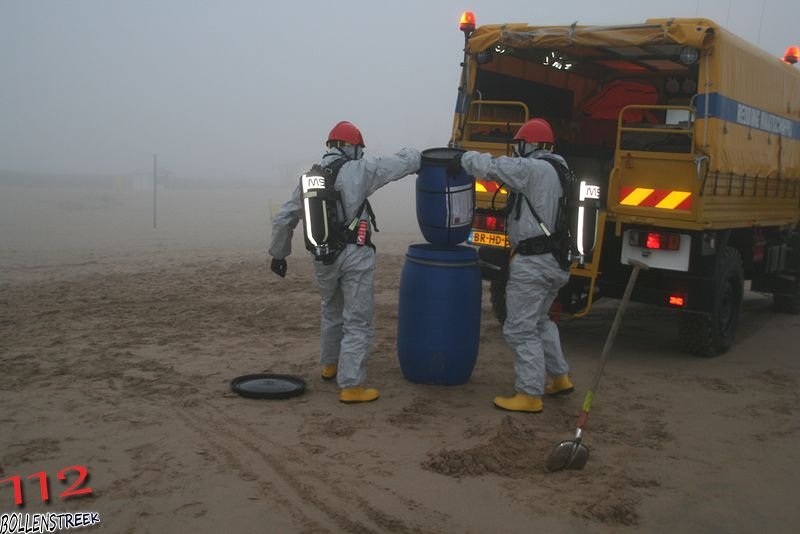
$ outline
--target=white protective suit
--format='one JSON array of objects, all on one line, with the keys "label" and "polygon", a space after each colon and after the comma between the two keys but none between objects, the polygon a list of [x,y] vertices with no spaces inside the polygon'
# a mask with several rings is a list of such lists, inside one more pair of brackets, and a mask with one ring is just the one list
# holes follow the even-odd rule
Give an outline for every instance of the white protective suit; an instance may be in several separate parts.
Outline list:
[{"label": "white protective suit", "polygon": [[[568,374],[569,368],[563,355],[557,326],[549,319],[549,310],[559,291],[569,280],[569,272],[562,269],[551,253],[525,256],[514,253],[510,262],[506,294],[507,317],[503,327],[504,337],[515,353],[516,392],[541,397],[544,393],[546,373],[555,376]],[[550,151],[536,150],[526,157],[498,157],[471,151],[462,155],[461,164],[469,174],[490,178],[501,182],[515,192],[524,194],[550,230],[554,229],[558,203],[562,190],[558,174],[551,164],[538,158],[544,155],[550,155]],[[514,249],[523,240],[544,234],[524,199],[521,200],[520,219],[516,220],[516,210],[509,214],[507,221],[508,235]],[[553,155],[565,163],[561,156]]]},{"label": "white protective suit", "polygon": [[[372,247],[348,244],[331,265],[325,265],[320,261],[314,261],[315,277],[321,296],[321,342],[320,361],[323,366],[338,364],[337,381],[340,389],[358,387],[367,382],[366,366],[373,334],[373,277],[375,266],[375,252]],[[351,159],[340,168],[334,187],[340,192],[345,212],[342,221],[351,221],[366,198],[388,183],[417,172],[421,164],[421,152],[406,147],[393,156],[356,159]],[[290,200],[285,203],[272,221],[272,237],[268,252],[274,258],[283,259],[290,255],[293,230],[303,215],[299,183]],[[324,168],[343,156],[339,149],[331,149],[323,156],[321,164]],[[360,218],[370,220],[365,209]]]}]

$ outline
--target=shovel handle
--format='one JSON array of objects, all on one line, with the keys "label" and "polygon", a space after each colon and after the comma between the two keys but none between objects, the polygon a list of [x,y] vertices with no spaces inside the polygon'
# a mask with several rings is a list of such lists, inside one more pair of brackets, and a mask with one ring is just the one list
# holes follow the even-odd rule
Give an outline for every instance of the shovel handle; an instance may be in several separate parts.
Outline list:
[{"label": "shovel handle", "polygon": [[[623,315],[631,294],[640,269],[647,269],[647,265],[639,261],[629,261],[633,268],[630,276],[621,302],[617,310],[612,326],[605,343],[592,384],[585,396],[578,422],[574,440],[559,443],[545,462],[545,472],[559,471],[565,469],[582,469],[588,457],[588,449],[582,443],[582,437],[596,390],[602,376],[604,367],[612,346]],[[571,446],[570,451],[566,458],[562,461],[564,446]]]},{"label": "shovel handle", "polygon": [[578,420],[577,427],[582,431],[585,427],[586,423],[591,406],[594,394],[592,390],[588,390],[586,394],[582,407],[582,411],[581,412]]},{"label": "shovel handle", "polygon": [[604,345],[591,386],[587,392],[584,401],[578,423],[578,429],[583,430],[585,426],[594,396],[596,390],[602,377],[604,368],[612,347],[623,316],[631,296],[636,280],[641,269],[648,269],[647,265],[637,260],[628,260],[632,266],[632,270],[629,278],[621,301],[614,318],[611,328]]},{"label": "shovel handle", "polygon": [[607,360],[616,337],[617,332],[620,326],[622,317],[627,307],[634,286],[640,270],[642,267],[647,268],[643,263],[636,261],[632,261],[632,271],[629,278],[621,301],[614,318],[609,334],[606,339],[592,384],[590,388],[590,392],[596,391],[603,373],[604,367]]}]

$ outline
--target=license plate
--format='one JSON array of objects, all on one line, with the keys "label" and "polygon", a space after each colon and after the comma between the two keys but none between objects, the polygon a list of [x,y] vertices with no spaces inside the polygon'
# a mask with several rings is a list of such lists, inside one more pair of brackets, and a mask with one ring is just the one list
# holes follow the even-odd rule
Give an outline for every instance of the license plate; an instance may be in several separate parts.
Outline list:
[{"label": "license plate", "polygon": [[510,248],[510,244],[507,235],[503,234],[473,230],[469,237],[469,242],[474,245],[495,247],[502,248]]}]

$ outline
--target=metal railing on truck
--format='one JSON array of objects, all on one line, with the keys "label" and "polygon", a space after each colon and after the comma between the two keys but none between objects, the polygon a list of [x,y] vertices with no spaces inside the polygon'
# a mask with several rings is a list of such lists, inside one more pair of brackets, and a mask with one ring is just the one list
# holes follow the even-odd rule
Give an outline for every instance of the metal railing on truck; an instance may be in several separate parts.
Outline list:
[{"label": "metal railing on truck", "polygon": [[525,103],[517,101],[473,100],[470,104],[467,115],[466,125],[462,141],[478,148],[485,143],[495,145],[500,144],[507,145],[512,139],[517,130],[528,120],[529,110]]},{"label": "metal railing on truck", "polygon": [[[623,107],[618,116],[617,141],[614,164],[609,180],[608,203],[609,219],[616,221],[616,232],[620,231],[621,218],[625,218],[627,222],[646,224],[660,224],[678,228],[693,228],[697,226],[699,198],[698,191],[703,175],[703,162],[707,167],[708,158],[699,152],[695,142],[695,110],[690,106],[641,105],[630,105]],[[638,113],[643,122],[630,124],[630,117]],[[675,120],[676,115],[682,120]]]},{"label": "metal railing on truck", "polygon": [[[614,176],[618,174],[620,163],[624,158],[620,152],[636,153],[636,157],[647,158],[667,158],[681,164],[686,161],[694,165],[694,109],[688,106],[630,105],[619,111],[618,122],[615,166],[609,181],[609,188],[616,187]],[[571,314],[574,317],[583,317],[591,311],[594,299],[597,280],[600,270],[600,261],[602,254],[608,210],[601,210],[597,222],[597,241],[590,260],[583,265],[573,264],[571,268],[571,276],[589,279],[584,309]],[[642,118],[658,119],[655,113],[663,113],[666,119],[667,112],[677,112],[686,117],[686,121],[679,121],[675,124],[644,123],[628,124],[623,120],[629,111],[640,112]],[[648,148],[670,147],[670,152],[656,155],[644,154]],[[619,192],[609,190],[610,198],[617,198]],[[612,204],[609,198],[609,210]],[[672,136],[679,136],[676,141]]]},{"label": "metal railing on truck", "polygon": [[[688,230],[700,230],[793,224],[799,220],[800,178],[780,175],[764,176],[719,171],[695,133],[695,110],[690,106],[659,106],[631,105],[622,109],[618,118],[617,147],[614,167],[609,182],[609,218],[616,221],[618,230],[621,222],[655,224]],[[631,110],[654,113],[683,113],[687,120],[672,124],[630,124],[625,121],[625,113]]]},{"label": "metal railing on truck", "polygon": [[[694,152],[694,135],[695,113],[694,108],[687,106],[643,105],[628,105],[621,110],[618,118],[617,149],[622,150],[669,153],[686,153],[690,154]],[[632,125],[626,125],[625,116],[637,112],[641,113],[642,121]],[[667,116],[671,113],[679,117],[685,116],[688,120],[671,123],[667,122]],[[656,116],[656,112],[665,114],[663,122]]]}]

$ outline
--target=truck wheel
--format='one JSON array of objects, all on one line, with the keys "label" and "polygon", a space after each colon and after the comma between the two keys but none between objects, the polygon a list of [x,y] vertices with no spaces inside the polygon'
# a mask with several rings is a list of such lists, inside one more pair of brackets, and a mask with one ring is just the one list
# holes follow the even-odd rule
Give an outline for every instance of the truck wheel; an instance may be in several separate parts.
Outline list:
[{"label": "truck wheel", "polygon": [[700,357],[713,357],[725,352],[732,346],[737,329],[744,289],[743,270],[741,256],[734,247],[726,247],[722,252],[716,267],[714,278],[713,308],[710,314],[700,314],[682,313],[679,317],[679,330],[681,340],[686,351]]},{"label": "truck wheel", "polygon": [[506,317],[506,304],[505,300],[506,288],[506,281],[491,281],[490,286],[490,290],[491,304],[494,315],[501,325],[504,324]]}]

